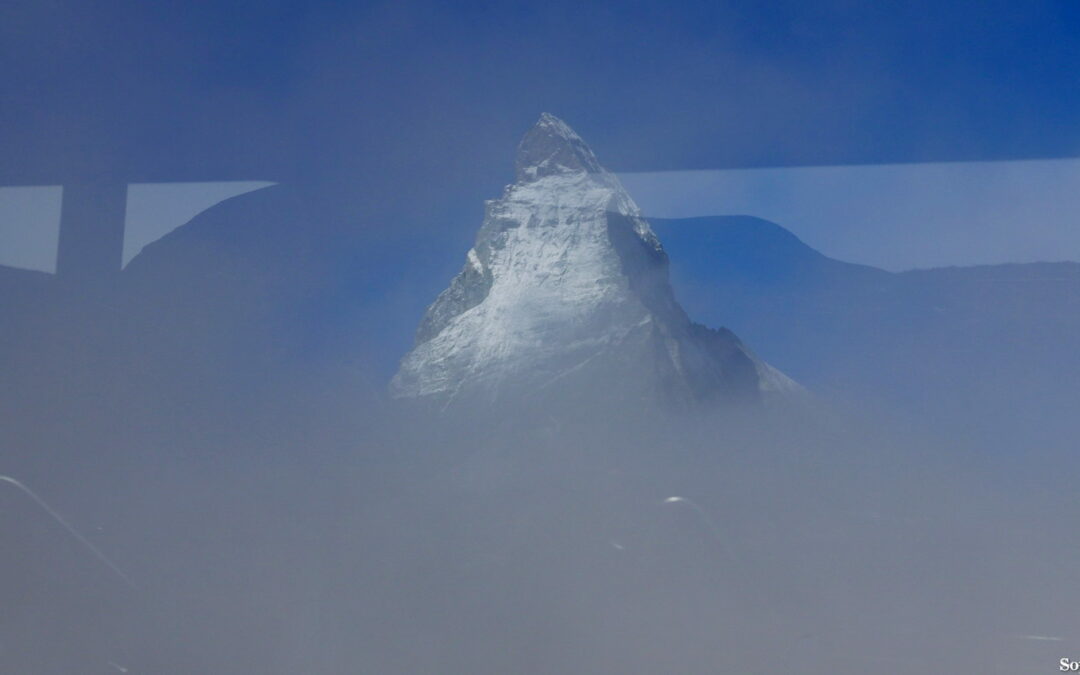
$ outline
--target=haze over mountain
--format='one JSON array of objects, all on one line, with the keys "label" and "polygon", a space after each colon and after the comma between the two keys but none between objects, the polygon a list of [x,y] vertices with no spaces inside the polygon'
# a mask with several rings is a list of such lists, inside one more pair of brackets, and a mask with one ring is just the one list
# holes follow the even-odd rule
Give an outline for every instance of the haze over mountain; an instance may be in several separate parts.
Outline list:
[{"label": "haze over mountain", "polygon": [[[43,408],[66,401],[94,401],[116,387],[123,399],[137,392],[221,410],[242,400],[221,391],[248,391],[252,382],[268,383],[286,372],[321,372],[346,381],[363,372],[373,388],[380,388],[425,302],[449,270],[450,255],[425,238],[390,238],[320,195],[287,185],[227,200],[146,249],[115,281],[93,293],[67,287],[48,275],[0,268],[0,309],[6,329],[0,339],[10,411],[25,411],[32,398]],[[1080,364],[1073,345],[1080,330],[1080,265],[1069,263],[1006,265],[894,273],[826,258],[777,225],[747,216],[651,221],[671,256],[672,283],[689,314],[708,324],[729,326],[762,356],[816,394],[869,403],[877,408],[994,437],[1005,431],[1018,444],[1073,429]]]},{"label": "haze over mountain", "polygon": [[[448,360],[484,354],[485,339],[533,331],[555,341],[473,362],[500,364],[496,373],[466,373],[478,390],[568,363],[558,345],[570,345],[613,367],[575,371],[547,390],[559,399],[597,383],[612,400],[641,402],[649,389],[681,401],[758,392],[759,384],[706,367],[700,381],[680,374],[669,350],[712,357],[671,288],[694,316],[732,327],[767,358],[821,394],[873,404],[912,425],[880,424],[881,416],[801,414],[767,406],[700,406],[672,415],[654,405],[589,406],[567,423],[528,425],[521,418],[554,410],[550,402],[518,396],[513,406],[482,408],[480,418],[417,415],[411,406],[384,405],[383,385],[425,303],[451,273],[449,248],[340,207],[324,192],[283,185],[225,201],[144,250],[123,272],[96,285],[75,286],[45,275],[0,269],[1,337],[0,441],[7,450],[1,470],[32,487],[139,586],[134,591],[26,496],[4,481],[1,549],[4,661],[17,672],[131,672],[388,673],[751,673],[796,663],[810,673],[918,673],[1055,665],[1076,600],[1073,438],[1077,265],[1026,265],[892,274],[825,258],[775,225],[743,217],[656,223],[666,249],[584,149],[565,131],[556,146],[527,143],[518,183],[494,203],[466,267],[421,325],[421,347],[445,334]],[[921,431],[935,415],[993,441],[975,446]],[[439,372],[413,353],[417,382],[440,383]]]}]

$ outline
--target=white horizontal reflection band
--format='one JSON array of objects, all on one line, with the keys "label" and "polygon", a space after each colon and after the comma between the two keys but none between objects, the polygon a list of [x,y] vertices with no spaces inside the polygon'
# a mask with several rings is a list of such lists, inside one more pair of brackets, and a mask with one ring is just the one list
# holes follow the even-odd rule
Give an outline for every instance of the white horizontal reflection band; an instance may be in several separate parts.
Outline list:
[{"label": "white horizontal reflection band", "polygon": [[[266,181],[228,181],[222,182],[170,183],[136,183],[127,186],[122,261],[124,267],[146,246],[181,226],[202,212],[227,199],[273,185]],[[62,214],[63,186],[19,186],[15,187],[0,187],[0,266],[50,273],[56,273]]]},{"label": "white horizontal reflection band", "polygon": [[770,168],[619,174],[620,179],[648,218],[686,218],[717,215],[750,215],[779,224],[828,257],[897,271],[915,268],[1048,261],[1080,261],[1080,160],[1070,159]]},{"label": "white horizontal reflection band", "polygon": [[55,274],[56,269],[60,226],[62,195],[62,186],[30,186],[26,187],[0,187],[0,265]]},{"label": "white horizontal reflection band", "polygon": [[[626,173],[619,176],[647,216],[657,218],[686,218],[717,215],[751,215],[778,223],[829,257],[895,270],[944,266],[1046,261],[1080,261],[1080,159],[804,167]],[[223,200],[274,184],[266,181],[232,181],[228,182],[133,184],[128,188],[123,255],[124,266],[146,246]],[[61,186],[0,187],[0,265],[55,273],[60,223]]]}]

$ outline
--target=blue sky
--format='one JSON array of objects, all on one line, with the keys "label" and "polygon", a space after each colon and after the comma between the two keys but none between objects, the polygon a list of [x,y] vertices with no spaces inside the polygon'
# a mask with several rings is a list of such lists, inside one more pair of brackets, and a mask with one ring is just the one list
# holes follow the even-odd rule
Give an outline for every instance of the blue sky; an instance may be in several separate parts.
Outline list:
[{"label": "blue sky", "polygon": [[565,118],[589,141],[605,164],[618,172],[706,171],[750,167],[975,161],[1065,157],[1080,155],[1080,90],[1074,83],[1080,68],[1080,6],[1073,2],[825,3],[785,2],[586,3],[282,2],[147,3],[14,0],[0,9],[0,54],[6,75],[0,121],[6,151],[0,161],[0,185],[51,185],[105,172],[125,182],[260,180],[317,184],[391,238],[425,237],[464,251],[480,218],[481,204],[509,180],[513,146],[542,110]]}]

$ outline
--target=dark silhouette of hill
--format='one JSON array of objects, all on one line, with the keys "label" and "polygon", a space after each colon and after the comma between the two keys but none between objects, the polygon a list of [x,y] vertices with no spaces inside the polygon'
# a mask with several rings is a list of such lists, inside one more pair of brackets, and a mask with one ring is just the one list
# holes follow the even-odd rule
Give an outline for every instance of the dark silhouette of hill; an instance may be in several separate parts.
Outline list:
[{"label": "dark silhouette of hill", "polygon": [[1080,335],[1080,263],[1010,264],[891,272],[827,258],[776,224],[746,215],[653,221],[671,256],[673,281],[692,316],[706,322],[721,322],[741,335],[767,359],[811,389],[853,400],[869,401],[980,436],[1012,430],[1016,444],[1061,437],[1059,432],[1074,425],[1072,412],[1080,402],[1080,356],[1075,349]]},{"label": "dark silhouette of hill", "polygon": [[[135,407],[129,418],[169,409],[176,425],[197,409],[223,415],[248,406],[261,392],[291,387],[300,378],[365,379],[363,387],[379,390],[406,346],[416,316],[458,258],[421,237],[399,234],[303,189],[280,186],[226,200],[144,250],[116,280],[93,289],[69,287],[46,275],[0,268],[0,358],[6,379],[5,414],[27,422],[54,414],[41,412],[55,404],[74,406],[90,424]],[[1024,444],[1057,442],[1075,431],[1074,410],[1080,403],[1080,361],[1075,348],[1080,330],[1080,265],[1072,263],[1004,265],[891,272],[827,258],[773,222],[742,216],[652,221],[670,255],[673,284],[692,320],[733,329],[764,358],[815,392],[878,406],[973,435]]]}]

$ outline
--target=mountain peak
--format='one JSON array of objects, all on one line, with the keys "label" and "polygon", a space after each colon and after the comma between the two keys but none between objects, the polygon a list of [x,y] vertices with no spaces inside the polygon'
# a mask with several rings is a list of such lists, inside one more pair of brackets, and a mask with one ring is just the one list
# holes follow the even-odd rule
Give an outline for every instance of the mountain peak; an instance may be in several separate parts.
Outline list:
[{"label": "mountain peak", "polygon": [[714,399],[757,400],[766,392],[792,389],[793,383],[754,356],[730,331],[708,329],[693,323],[676,301],[668,279],[668,255],[615,175],[603,169],[589,148],[567,124],[545,113],[519,144],[517,159],[518,182],[506,187],[501,197],[486,203],[485,217],[461,271],[428,309],[418,328],[414,348],[405,356],[390,386],[394,396],[458,404],[545,400],[561,405],[578,398],[639,405],[660,401],[677,405]]},{"label": "mountain peak", "polygon": [[519,144],[515,161],[516,178],[520,182],[527,182],[551,175],[575,172],[599,173],[604,171],[592,151],[572,128],[556,116],[545,112],[540,117],[536,124],[526,133]]}]

